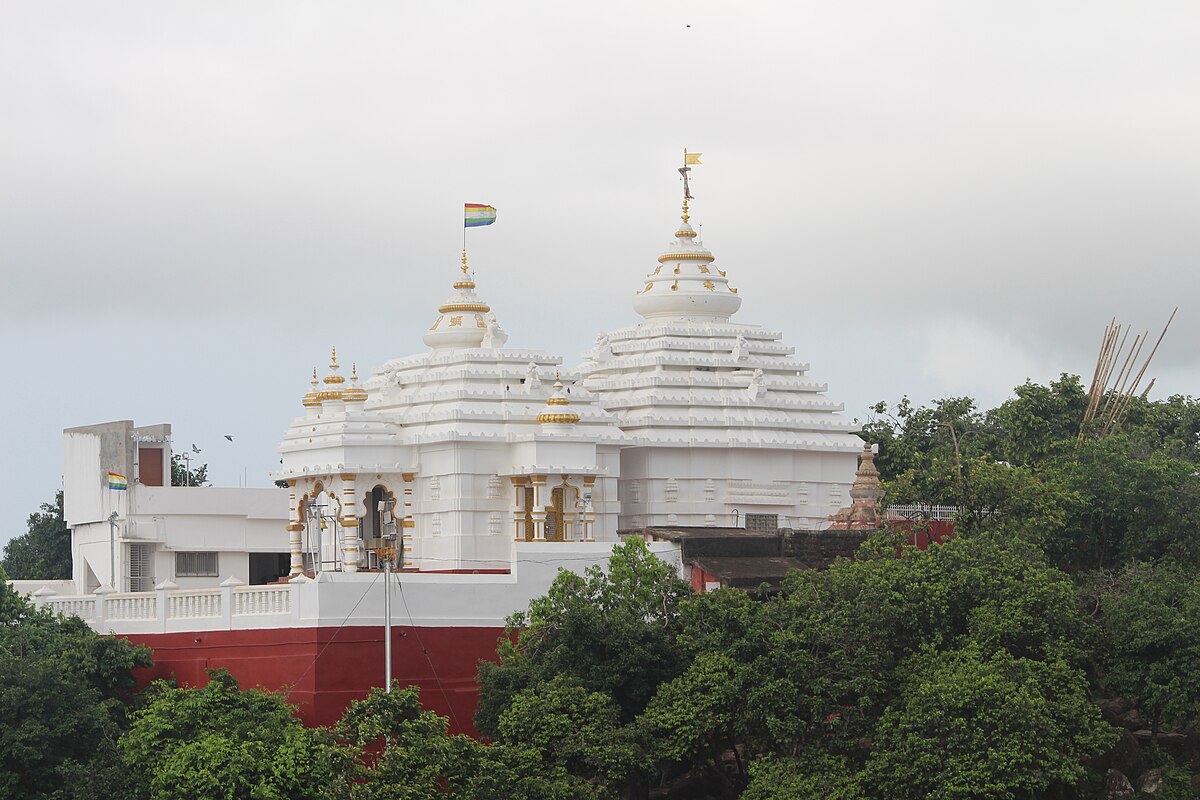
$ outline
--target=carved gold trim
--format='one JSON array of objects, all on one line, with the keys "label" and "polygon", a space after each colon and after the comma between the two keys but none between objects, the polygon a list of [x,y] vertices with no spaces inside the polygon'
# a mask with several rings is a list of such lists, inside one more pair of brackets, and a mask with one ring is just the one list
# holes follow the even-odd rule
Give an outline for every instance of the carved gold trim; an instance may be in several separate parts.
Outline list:
[{"label": "carved gold trim", "polygon": [[293,522],[288,524],[287,529],[289,531],[304,531],[304,526],[297,522]]},{"label": "carved gold trim", "polygon": [[451,316],[449,324],[449,327],[460,327],[462,322],[462,316]]},{"label": "carved gold trim", "polygon": [[542,413],[537,416],[537,422],[540,424],[573,424],[578,423],[580,419],[579,415],[571,413]]},{"label": "carved gold trim", "polygon": [[439,313],[443,314],[454,312],[473,312],[486,313],[490,311],[490,307],[486,304],[482,303],[451,303],[443,305],[438,308]]},{"label": "carved gold trim", "polygon": [[356,480],[356,474],[350,473],[343,473],[339,474],[339,478],[344,481],[352,481]]},{"label": "carved gold trim", "polygon": [[405,518],[402,522],[402,528],[415,528],[415,521],[411,518]]},{"label": "carved gold trim", "polygon": [[555,396],[548,399],[547,401],[547,405],[554,406],[565,406],[569,405],[569,400],[564,397],[559,397]]},{"label": "carved gold trim", "polygon": [[715,257],[710,254],[704,253],[684,252],[678,253],[667,253],[659,256],[658,260],[661,264],[670,261],[687,261],[692,260],[706,262],[711,262],[715,261]]}]

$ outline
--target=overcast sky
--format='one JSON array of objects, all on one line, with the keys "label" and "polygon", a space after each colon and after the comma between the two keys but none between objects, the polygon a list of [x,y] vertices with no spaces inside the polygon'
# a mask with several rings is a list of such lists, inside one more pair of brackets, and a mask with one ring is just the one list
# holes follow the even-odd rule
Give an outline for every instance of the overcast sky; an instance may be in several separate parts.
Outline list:
[{"label": "overcast sky", "polygon": [[1180,312],[1152,367],[1156,396],[1199,393],[1200,5],[1187,2],[612,2],[108,3],[3,0],[0,30],[0,325],[7,354],[1,477],[10,497],[0,518],[0,543],[24,530],[24,518],[61,486],[62,428],[117,419],[173,423],[177,447],[196,444],[219,485],[267,485],[279,441],[330,344],[364,372],[390,358],[417,352],[459,263],[462,202],[490,203],[500,210],[497,224],[469,232],[478,285],[516,346],[547,349],[574,365],[597,332],[637,321],[629,302],[677,225],[681,149],[705,153],[693,183],[693,220],[745,301],[735,320],[778,330],[854,418],[876,400],[969,394],[992,406],[1028,377],[1043,382],[1063,372],[1091,374],[1103,327],[1113,315],[1156,336],[1175,304]]}]

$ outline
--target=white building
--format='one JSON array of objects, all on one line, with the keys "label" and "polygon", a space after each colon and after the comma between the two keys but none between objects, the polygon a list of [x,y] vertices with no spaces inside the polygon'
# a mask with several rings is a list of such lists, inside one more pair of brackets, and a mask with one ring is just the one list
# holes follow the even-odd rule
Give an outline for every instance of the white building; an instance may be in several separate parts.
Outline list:
[{"label": "white building", "polygon": [[787,526],[806,529],[825,528],[828,516],[846,505],[862,444],[856,426],[839,415],[843,407],[825,397],[826,386],[807,377],[808,365],[792,359],[794,349],[782,343],[780,332],[730,321],[742,300],[690,225],[686,198],[680,227],[632,303],[642,322],[601,334],[585,356],[582,385],[612,414],[633,444],[620,452],[620,528],[635,529],[647,526]]},{"label": "white building", "polygon": [[[489,305],[478,295],[463,252],[461,272],[423,339],[429,350],[383,363],[360,387],[356,368],[345,378],[334,351],[324,378],[314,369],[312,384],[280,444],[282,490],[170,487],[170,428],[119,422],[66,430],[65,505],[75,560],[73,587],[49,587],[57,607],[73,608],[71,594],[186,592],[223,583],[230,598],[283,575],[303,585],[306,580],[357,586],[354,573],[379,569],[378,554],[395,541],[405,573],[425,573],[418,586],[437,581],[437,573],[515,574],[523,553],[554,551],[563,565],[596,563],[621,533],[652,526],[826,528],[829,516],[846,505],[862,442],[776,331],[731,321],[742,300],[690,225],[685,199],[682,224],[632,303],[643,321],[602,334],[576,371],[563,371],[561,358],[539,350],[511,348]],[[470,592],[458,592],[461,602],[443,609],[446,617],[497,626],[518,606],[474,607]],[[193,624],[193,604],[163,596],[156,612],[163,625]],[[130,476],[128,492],[107,489],[109,470]],[[506,589],[514,602],[544,592],[546,585]],[[144,617],[151,604],[118,598]],[[110,626],[117,617],[96,612]]]},{"label": "white building", "polygon": [[278,476],[291,486],[289,529],[292,574],[318,567],[352,572],[375,563],[363,544],[378,539],[392,516],[401,523],[405,567],[425,571],[508,570],[511,564],[512,541],[617,541],[619,447],[627,442],[614,420],[589,397],[572,394],[560,380],[561,358],[536,350],[504,348],[506,338],[489,306],[477,295],[464,250],[460,276],[424,338],[430,351],[384,363],[360,389],[354,374],[347,386],[333,353],[329,374],[304,397],[305,414],[294,420],[281,445],[284,463]]},{"label": "white building", "polygon": [[[102,585],[120,592],[150,591],[158,582],[173,581],[181,588],[212,586],[228,576],[252,585],[272,582],[287,572],[287,547],[279,532],[287,519],[287,493],[280,489],[248,489],[171,486],[171,429],[169,425],[135,427],[131,421],[119,421],[64,430],[64,515],[72,533],[73,585],[89,595]],[[128,490],[109,489],[109,471],[128,478]]]}]

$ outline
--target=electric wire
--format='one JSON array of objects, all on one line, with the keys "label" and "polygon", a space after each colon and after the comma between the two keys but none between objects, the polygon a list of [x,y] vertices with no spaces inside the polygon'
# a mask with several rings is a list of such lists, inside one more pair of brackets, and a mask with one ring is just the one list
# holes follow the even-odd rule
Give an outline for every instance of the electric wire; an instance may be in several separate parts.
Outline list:
[{"label": "electric wire", "polygon": [[410,626],[415,634],[418,644],[429,666],[436,685],[444,700],[457,729],[460,733],[464,730],[457,717],[452,700],[446,691],[430,655],[421,637],[419,628],[416,624],[409,608],[404,591],[403,583],[400,579],[401,573],[396,573],[395,578]]},{"label": "electric wire", "polygon": [[293,685],[293,689],[288,692],[294,691],[295,685],[299,684],[315,666],[323,654],[333,643],[341,631],[375,584],[382,573],[377,573],[372,580],[364,589],[358,600],[339,624],[329,639],[322,647]]}]

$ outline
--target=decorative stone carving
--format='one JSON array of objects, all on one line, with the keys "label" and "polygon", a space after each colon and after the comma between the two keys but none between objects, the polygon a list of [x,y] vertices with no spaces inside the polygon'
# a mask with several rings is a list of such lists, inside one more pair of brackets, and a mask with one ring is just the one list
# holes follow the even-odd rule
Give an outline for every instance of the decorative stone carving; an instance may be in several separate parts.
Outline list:
[{"label": "decorative stone carving", "polygon": [[873,462],[873,454],[870,443],[865,443],[863,449],[860,464],[853,484],[849,492],[853,503],[830,517],[833,529],[874,529],[880,527],[885,523],[879,507],[883,493],[879,479],[879,473]]}]

